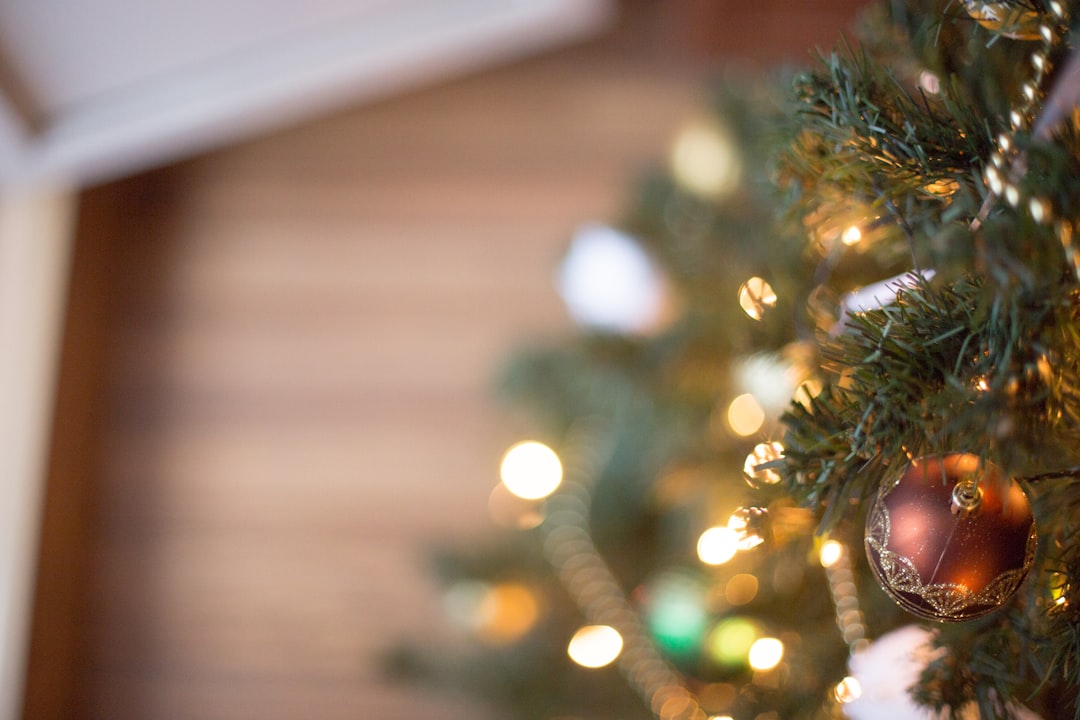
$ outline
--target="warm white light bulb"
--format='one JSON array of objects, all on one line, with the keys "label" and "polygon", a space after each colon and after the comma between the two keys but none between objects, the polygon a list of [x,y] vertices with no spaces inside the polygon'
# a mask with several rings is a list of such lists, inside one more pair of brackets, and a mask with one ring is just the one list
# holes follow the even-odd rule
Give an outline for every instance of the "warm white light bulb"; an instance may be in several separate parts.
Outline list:
[{"label": "warm white light bulb", "polygon": [[623,640],[618,631],[608,625],[591,625],[580,628],[571,639],[567,648],[568,655],[576,664],[589,668],[599,668],[610,664],[618,657],[622,650]]},{"label": "warm white light bulb", "polygon": [[561,482],[563,471],[561,463],[556,453],[548,446],[536,441],[525,441],[512,446],[505,454],[500,467],[500,477],[507,490],[517,497],[531,500],[543,498],[554,492]]},{"label": "warm white light bulb", "polygon": [[700,561],[710,565],[721,565],[731,560],[739,550],[739,536],[732,528],[726,527],[712,527],[702,533],[697,543],[697,551]]},{"label": "warm white light bulb", "polygon": [[742,438],[753,434],[760,430],[766,418],[765,413],[753,395],[749,393],[745,393],[734,398],[728,407],[727,414],[728,423],[734,433]]},{"label": "warm white light bulb", "polygon": [[752,669],[760,671],[766,671],[775,668],[783,658],[784,650],[783,642],[776,638],[767,637],[756,640],[750,648],[748,661]]},{"label": "warm white light bulb", "polygon": [[747,316],[755,320],[761,320],[764,316],[766,311],[774,307],[778,301],[778,297],[770,284],[762,278],[756,276],[750,278],[740,286],[738,293],[738,300],[741,307]]},{"label": "warm white light bulb", "polygon": [[672,146],[670,160],[672,174],[681,185],[692,192],[707,197],[722,196],[736,190],[742,178],[742,163],[737,145],[726,129],[713,122],[698,121],[689,125],[680,132]]},{"label": "warm white light bulb", "polygon": [[843,544],[833,540],[828,540],[822,544],[820,551],[820,562],[823,567],[828,568],[835,564],[843,556]]},{"label": "warm white light bulb", "polygon": [[834,689],[834,696],[839,703],[844,704],[852,702],[858,699],[862,694],[861,686],[858,680],[852,676],[848,676],[838,683]]}]

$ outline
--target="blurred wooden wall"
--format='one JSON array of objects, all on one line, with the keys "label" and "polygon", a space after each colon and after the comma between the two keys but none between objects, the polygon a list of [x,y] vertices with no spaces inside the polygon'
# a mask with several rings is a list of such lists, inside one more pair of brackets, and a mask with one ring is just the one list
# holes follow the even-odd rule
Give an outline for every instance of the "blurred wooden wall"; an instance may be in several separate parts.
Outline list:
[{"label": "blurred wooden wall", "polygon": [[571,331],[550,283],[551,272],[575,224],[616,217],[634,174],[661,155],[677,126],[701,104],[705,77],[728,53],[752,52],[760,59],[806,56],[808,46],[829,41],[858,3],[821,3],[812,33],[805,22],[810,2],[630,2],[619,29],[593,43],[333,117],[166,169],[88,191],[82,196],[46,511],[25,717],[115,720],[407,718],[458,720],[486,716],[473,702],[382,684],[370,661],[377,650],[402,637],[438,639],[446,633],[434,584],[422,561],[430,544],[485,534],[486,506],[501,450],[522,431],[490,402],[489,384],[502,359],[520,340]]}]

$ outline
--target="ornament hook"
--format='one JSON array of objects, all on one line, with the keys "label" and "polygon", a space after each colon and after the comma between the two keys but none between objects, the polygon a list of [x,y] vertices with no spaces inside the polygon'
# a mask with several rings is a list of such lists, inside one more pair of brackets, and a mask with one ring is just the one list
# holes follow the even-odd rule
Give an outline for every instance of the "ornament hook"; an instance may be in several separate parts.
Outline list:
[{"label": "ornament hook", "polygon": [[972,476],[968,476],[959,480],[952,490],[950,507],[952,514],[956,515],[961,518],[967,518],[974,514],[980,506],[982,501],[982,492],[977,480]]}]

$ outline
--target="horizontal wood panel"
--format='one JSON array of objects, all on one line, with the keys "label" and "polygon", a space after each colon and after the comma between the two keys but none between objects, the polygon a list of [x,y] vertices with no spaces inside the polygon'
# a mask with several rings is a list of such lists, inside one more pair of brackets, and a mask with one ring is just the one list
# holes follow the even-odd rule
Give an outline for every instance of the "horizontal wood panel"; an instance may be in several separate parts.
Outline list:
[{"label": "horizontal wood panel", "polygon": [[[69,338],[93,328],[84,356],[69,348],[65,438],[61,432],[50,502],[77,495],[85,501],[86,579],[66,589],[71,690],[67,704],[49,693],[65,679],[53,666],[65,638],[49,634],[48,602],[40,601],[27,716],[120,720],[407,718],[479,720],[487,716],[478,702],[386,685],[371,664],[376,652],[401,638],[452,640],[424,555],[434,543],[464,542],[489,532],[486,504],[501,450],[525,430],[519,418],[495,407],[490,391],[494,374],[520,340],[573,332],[551,283],[554,266],[576,224],[618,217],[634,174],[663,156],[673,132],[701,106],[707,62],[675,63],[676,47],[654,44],[680,20],[670,5],[634,6],[623,30],[605,41],[327,119],[157,173],[96,189],[84,196],[79,307],[69,314]],[[40,597],[63,595],[65,575],[53,572]],[[96,434],[101,441],[79,453],[74,440]]]}]

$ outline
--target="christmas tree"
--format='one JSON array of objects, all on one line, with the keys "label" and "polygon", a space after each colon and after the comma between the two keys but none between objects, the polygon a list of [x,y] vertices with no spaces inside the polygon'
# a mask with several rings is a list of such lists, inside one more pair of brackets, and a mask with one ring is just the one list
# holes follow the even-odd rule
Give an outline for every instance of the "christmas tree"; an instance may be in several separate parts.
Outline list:
[{"label": "christmas tree", "polygon": [[1061,0],[893,0],[868,7],[857,29],[804,72],[718,82],[711,104],[674,139],[670,161],[636,184],[627,214],[611,224],[581,227],[559,269],[559,290],[582,331],[558,344],[522,349],[508,365],[500,386],[510,406],[529,410],[537,436],[508,450],[491,508],[501,527],[484,547],[439,555],[448,618],[465,638],[451,648],[400,647],[387,658],[388,670],[478,694],[515,718],[791,719],[796,718],[1080,718],[1080,482],[1080,264],[1074,235],[1080,214],[1080,56],[1075,56],[1072,23],[1080,4]]}]

